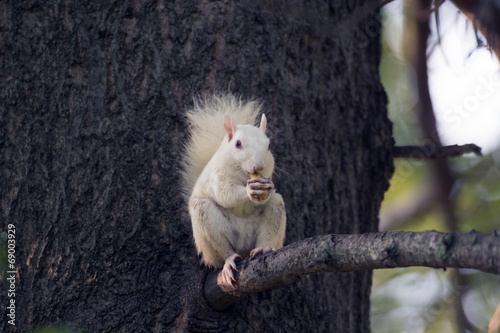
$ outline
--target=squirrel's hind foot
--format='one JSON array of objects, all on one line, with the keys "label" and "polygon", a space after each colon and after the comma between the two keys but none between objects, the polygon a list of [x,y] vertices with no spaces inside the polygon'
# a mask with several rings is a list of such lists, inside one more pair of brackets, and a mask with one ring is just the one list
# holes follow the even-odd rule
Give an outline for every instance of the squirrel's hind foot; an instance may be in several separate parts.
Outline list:
[{"label": "squirrel's hind foot", "polygon": [[233,287],[233,281],[236,282],[233,271],[232,270],[238,271],[237,266],[236,268],[235,260],[240,259],[241,259],[241,256],[237,254],[234,254],[225,259],[225,263],[222,270],[220,274],[220,277],[223,283],[229,286]]},{"label": "squirrel's hind foot", "polygon": [[273,247],[257,247],[250,252],[250,256],[253,257],[259,254],[262,254],[269,251],[273,251],[277,250]]}]

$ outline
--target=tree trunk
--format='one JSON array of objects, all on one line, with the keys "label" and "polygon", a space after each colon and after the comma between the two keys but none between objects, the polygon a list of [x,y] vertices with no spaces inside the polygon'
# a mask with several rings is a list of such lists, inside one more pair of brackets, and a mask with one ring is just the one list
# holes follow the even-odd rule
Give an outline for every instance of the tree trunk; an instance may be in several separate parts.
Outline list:
[{"label": "tree trunk", "polygon": [[[180,162],[186,135],[184,111],[192,105],[192,97],[230,91],[245,98],[258,97],[264,104],[274,154],[277,161],[276,187],[285,199],[288,216],[286,243],[326,233],[357,233],[377,230],[379,207],[392,172],[392,128],[386,114],[386,96],[378,77],[380,23],[375,5],[355,2],[293,1],[88,1],[0,1],[0,163],[1,226],[4,231],[10,223],[15,229],[15,324],[20,332],[46,325],[60,325],[94,332],[207,331],[369,331],[369,302],[371,271],[314,274],[290,286],[242,298],[223,312],[212,311],[203,298],[201,290],[207,271],[200,265],[193,246],[189,217],[180,192]],[[12,298],[1,287],[0,304],[5,307]],[[0,330],[9,332],[13,327],[1,318]]]}]

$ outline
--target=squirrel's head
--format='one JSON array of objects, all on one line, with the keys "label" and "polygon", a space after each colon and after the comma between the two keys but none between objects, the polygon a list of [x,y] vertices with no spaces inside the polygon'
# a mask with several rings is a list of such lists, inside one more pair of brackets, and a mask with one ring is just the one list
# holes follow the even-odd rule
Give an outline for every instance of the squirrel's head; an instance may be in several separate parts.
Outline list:
[{"label": "squirrel's head", "polygon": [[271,177],[274,169],[274,159],[270,150],[270,141],[265,133],[267,125],[267,120],[264,114],[262,115],[259,127],[248,125],[237,125],[232,117],[226,114],[224,118],[224,128],[227,134],[225,141],[226,149],[228,149],[232,158],[241,168],[247,175],[252,173],[261,175],[267,177]]}]

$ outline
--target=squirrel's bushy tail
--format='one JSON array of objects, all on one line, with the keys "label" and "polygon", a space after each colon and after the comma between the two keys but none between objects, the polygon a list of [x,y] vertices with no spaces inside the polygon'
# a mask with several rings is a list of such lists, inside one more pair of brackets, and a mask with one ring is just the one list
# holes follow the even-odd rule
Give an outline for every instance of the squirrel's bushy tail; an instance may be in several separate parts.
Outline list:
[{"label": "squirrel's bushy tail", "polygon": [[253,101],[246,102],[232,95],[217,95],[203,101],[199,100],[194,100],[194,107],[186,113],[189,129],[189,139],[185,147],[184,159],[182,163],[183,189],[183,193],[188,200],[198,178],[206,165],[217,151],[226,133],[223,126],[223,121],[225,114],[230,114],[238,125],[245,124],[255,125],[258,116],[260,112],[261,107],[260,103]]}]

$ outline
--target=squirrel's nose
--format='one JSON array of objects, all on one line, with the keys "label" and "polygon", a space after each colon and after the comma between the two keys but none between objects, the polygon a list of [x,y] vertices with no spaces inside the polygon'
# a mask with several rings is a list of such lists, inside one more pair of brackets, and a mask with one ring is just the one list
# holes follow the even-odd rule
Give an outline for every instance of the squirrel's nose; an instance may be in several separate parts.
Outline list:
[{"label": "squirrel's nose", "polygon": [[260,173],[264,168],[265,167],[261,164],[257,164],[259,165],[254,165],[253,167],[254,173]]}]

